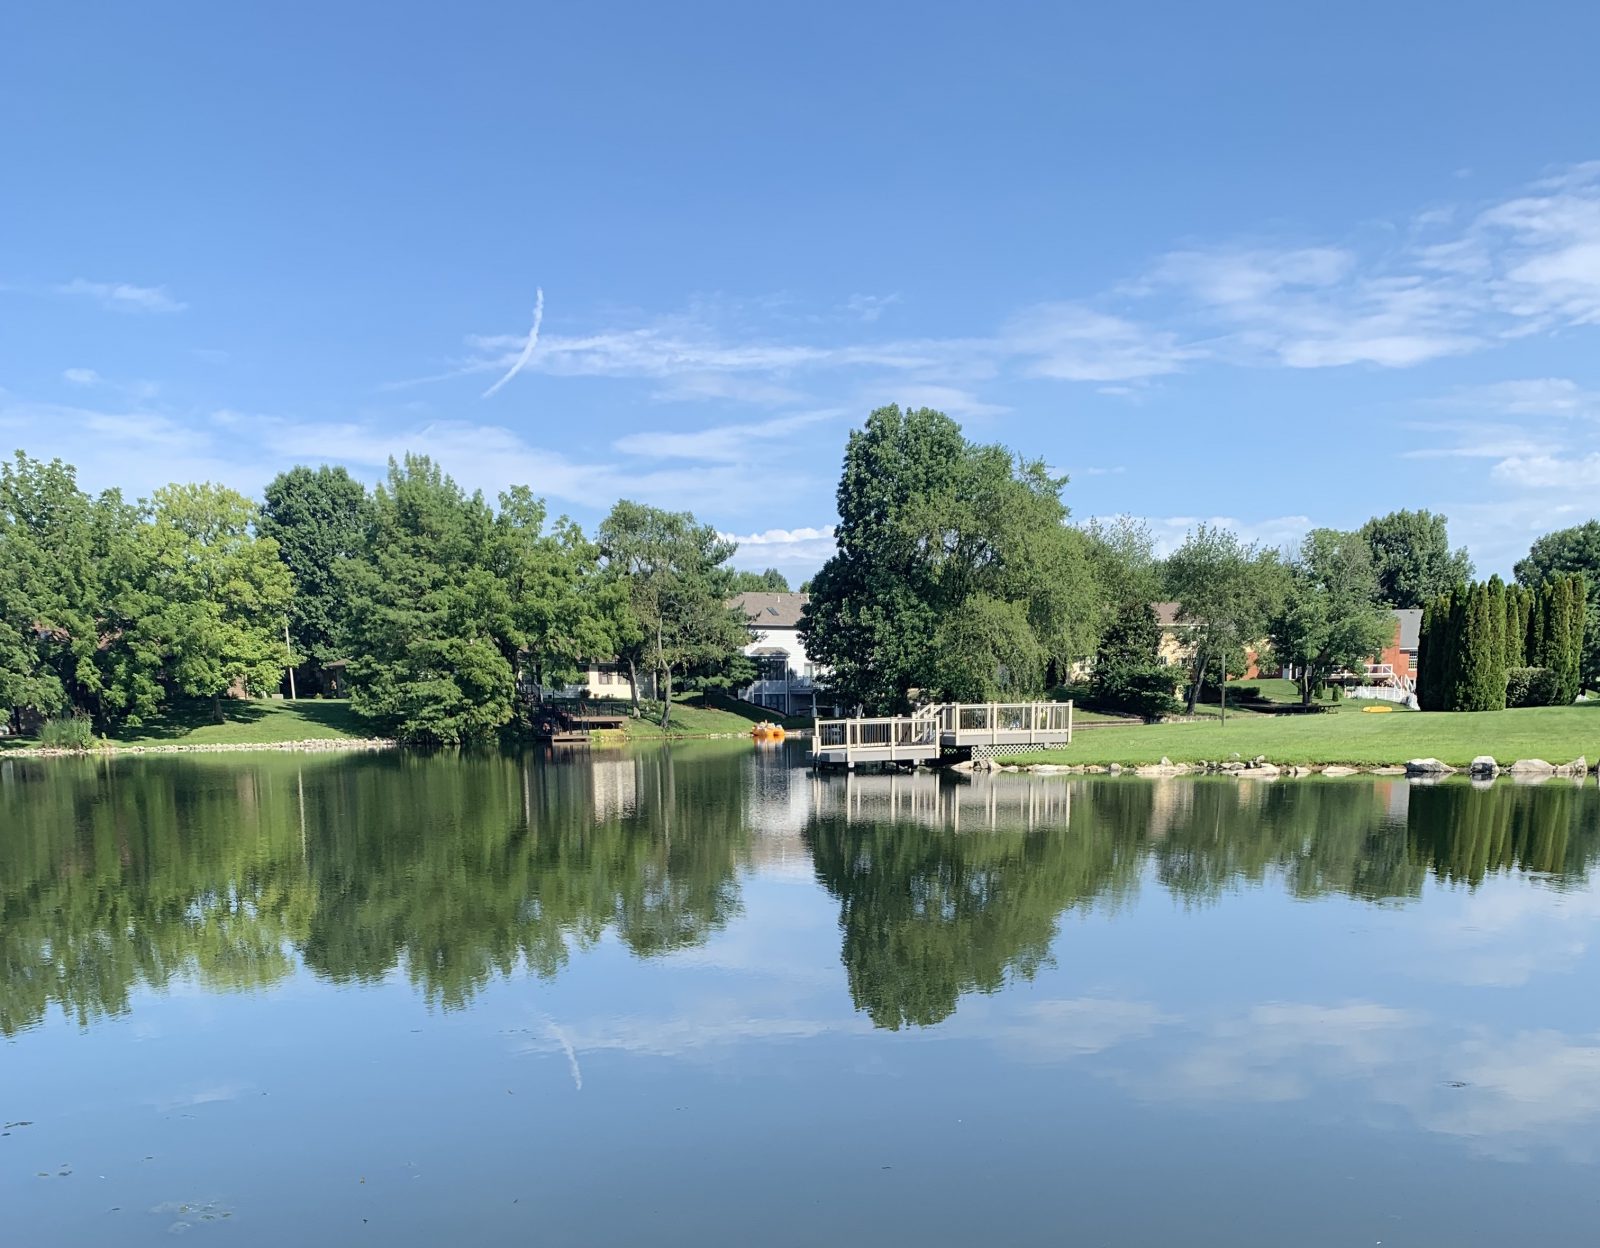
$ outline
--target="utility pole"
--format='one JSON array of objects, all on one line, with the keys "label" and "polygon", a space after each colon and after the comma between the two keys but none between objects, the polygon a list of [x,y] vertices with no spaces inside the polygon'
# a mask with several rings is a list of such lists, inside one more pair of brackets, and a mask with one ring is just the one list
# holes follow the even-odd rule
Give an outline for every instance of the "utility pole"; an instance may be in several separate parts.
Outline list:
[{"label": "utility pole", "polygon": [[284,633],[288,671],[288,678],[290,690],[290,700],[297,700],[294,664],[294,659],[292,647],[290,641],[289,625],[286,619],[284,627]]},{"label": "utility pole", "polygon": [[1220,723],[1225,726],[1226,718],[1226,652],[1219,654],[1219,691],[1220,713]]}]

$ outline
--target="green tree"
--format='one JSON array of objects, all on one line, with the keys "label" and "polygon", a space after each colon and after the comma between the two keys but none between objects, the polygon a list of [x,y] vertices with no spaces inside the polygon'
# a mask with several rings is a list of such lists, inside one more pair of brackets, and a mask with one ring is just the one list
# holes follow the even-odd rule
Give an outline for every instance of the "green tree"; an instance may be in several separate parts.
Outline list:
[{"label": "green tree", "polygon": [[277,476],[265,490],[258,531],[277,542],[280,556],[294,577],[295,595],[289,607],[288,620],[294,653],[309,679],[319,685],[326,665],[347,656],[349,601],[346,572],[353,562],[365,558],[371,537],[372,505],[366,489],[343,468],[324,465],[314,470],[301,465]]},{"label": "green tree", "polygon": [[930,408],[905,411],[893,406],[873,411],[863,429],[851,433],[838,492],[837,552],[817,575],[800,630],[809,654],[832,669],[834,684],[844,700],[886,710],[905,709],[915,701],[1037,695],[1073,662],[1090,655],[1101,620],[1084,534],[1069,527],[1061,493],[1066,481],[1000,447],[968,443],[954,421]]},{"label": "green tree", "polygon": [[1471,577],[1474,568],[1465,547],[1450,550],[1446,516],[1425,510],[1400,510],[1367,521],[1358,534],[1369,549],[1379,588],[1379,600],[1394,608],[1416,608]]},{"label": "green tree", "polygon": [[131,623],[137,634],[159,647],[166,681],[186,694],[212,699],[218,723],[224,718],[223,697],[233,692],[261,694],[277,686],[283,670],[281,627],[293,593],[293,580],[272,539],[255,537],[256,507],[249,499],[226,487],[208,484],[170,485],[154,492],[145,536],[148,546],[146,616]]},{"label": "green tree", "polygon": [[637,669],[641,662],[656,673],[662,702],[661,722],[664,729],[670,721],[673,678],[734,659],[750,636],[742,615],[727,604],[732,578],[726,564],[737,548],[711,526],[699,524],[689,512],[669,512],[627,500],[619,501],[600,526],[598,545],[611,574],[625,587],[632,623],[621,647],[637,689]]},{"label": "green tree", "polygon": [[744,570],[736,570],[732,573],[730,583],[730,593],[756,592],[790,592],[790,587],[787,579],[778,569],[769,567],[760,573]]},{"label": "green tree", "polygon": [[1533,543],[1528,555],[1516,564],[1514,570],[1517,581],[1524,588],[1535,589],[1548,579],[1561,574],[1575,574],[1583,576],[1586,589],[1584,630],[1581,645],[1580,676],[1582,684],[1589,687],[1600,685],[1600,522],[1592,520],[1583,524],[1543,535]]},{"label": "green tree", "polygon": [[1467,592],[1458,646],[1459,656],[1450,709],[1461,711],[1479,711],[1505,709],[1506,671],[1504,663],[1504,609],[1490,584],[1474,584]]},{"label": "green tree", "polygon": [[1148,602],[1129,601],[1115,614],[1101,636],[1090,678],[1091,695],[1097,709],[1128,711],[1152,720],[1175,710],[1173,669],[1160,661],[1161,628],[1154,611]]},{"label": "green tree", "polygon": [[1276,553],[1245,543],[1229,530],[1202,524],[1188,534],[1183,544],[1166,560],[1165,571],[1168,590],[1178,602],[1180,623],[1187,633],[1192,649],[1188,710],[1192,715],[1205,675],[1220,657],[1261,640],[1284,598],[1287,573]]},{"label": "green tree", "polygon": [[351,568],[351,680],[353,709],[405,739],[454,743],[488,737],[512,720],[515,696],[514,659],[519,645],[515,603],[496,560],[497,519],[479,492],[469,496],[428,457],[407,455],[402,465],[391,460],[387,480],[375,490],[372,558]]},{"label": "green tree", "polygon": [[1334,670],[1353,668],[1377,655],[1393,636],[1393,613],[1378,600],[1380,589],[1367,546],[1358,534],[1318,528],[1304,538],[1298,558],[1290,565],[1288,592],[1271,618],[1268,633],[1276,659],[1295,668],[1303,705],[1310,705],[1314,693]]},{"label": "green tree", "polygon": [[12,461],[0,461],[0,710],[54,715],[82,702],[99,687],[94,662],[99,640],[97,610],[101,596],[101,568],[97,553],[97,505],[77,486],[74,469],[58,460],[45,463],[18,451]]}]

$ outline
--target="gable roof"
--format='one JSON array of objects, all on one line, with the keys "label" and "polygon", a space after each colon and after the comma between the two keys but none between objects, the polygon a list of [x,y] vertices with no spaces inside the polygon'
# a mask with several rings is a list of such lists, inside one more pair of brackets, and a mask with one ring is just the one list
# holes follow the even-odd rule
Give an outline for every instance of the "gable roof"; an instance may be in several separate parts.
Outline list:
[{"label": "gable roof", "polygon": [[794,592],[746,592],[733,597],[728,604],[741,610],[753,629],[794,629],[798,627],[802,609],[809,600],[810,594]]}]

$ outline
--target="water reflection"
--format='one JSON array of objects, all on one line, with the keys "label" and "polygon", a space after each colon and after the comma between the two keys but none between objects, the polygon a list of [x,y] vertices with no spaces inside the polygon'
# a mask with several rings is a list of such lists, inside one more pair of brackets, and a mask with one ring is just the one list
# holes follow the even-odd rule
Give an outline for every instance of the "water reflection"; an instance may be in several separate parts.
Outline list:
[{"label": "water reflection", "polygon": [[1238,888],[1270,885],[1299,900],[1334,895],[1390,906],[1419,899],[1428,879],[1472,889],[1498,874],[1519,873],[1559,889],[1577,888],[1600,850],[1597,793],[1559,782],[1540,786],[1326,782],[1264,785],[1222,780],[1142,781],[1012,777],[810,776],[785,752],[755,754],[739,742],[550,761],[528,756],[119,760],[0,767],[0,1031],[15,1035],[56,1007],[80,1023],[127,1011],[136,990],[189,981],[214,990],[255,990],[287,980],[301,966],[330,983],[371,983],[401,973],[430,1004],[457,1009],[499,976],[557,977],[575,953],[612,938],[643,959],[701,946],[739,913],[747,874],[816,880],[837,907],[841,957],[852,1003],[880,1028],[929,1027],[950,1018],[965,995],[994,993],[1071,954],[1059,933],[1063,916],[1127,907],[1144,888],[1160,888],[1187,907],[1213,907]]}]

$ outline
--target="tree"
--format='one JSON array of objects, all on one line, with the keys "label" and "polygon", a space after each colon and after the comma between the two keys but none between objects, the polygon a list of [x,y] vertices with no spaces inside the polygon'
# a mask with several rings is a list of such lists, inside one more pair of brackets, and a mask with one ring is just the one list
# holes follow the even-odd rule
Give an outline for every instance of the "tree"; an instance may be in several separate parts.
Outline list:
[{"label": "tree", "polygon": [[172,686],[190,695],[211,698],[218,723],[224,719],[222,697],[234,692],[264,692],[277,686],[283,665],[281,625],[293,594],[293,581],[273,539],[255,537],[256,507],[249,499],[226,487],[208,484],[167,486],[154,492],[146,536],[149,554],[146,570],[149,614],[131,623],[136,634],[160,648],[165,676]]},{"label": "tree", "polygon": [[287,616],[294,653],[317,683],[326,664],[346,657],[349,605],[346,571],[352,562],[365,557],[371,537],[372,504],[364,486],[352,478],[344,468],[324,465],[314,470],[301,465],[277,476],[266,488],[259,526],[261,534],[276,541],[282,559],[294,577],[296,591]]},{"label": "tree", "polygon": [[599,548],[611,574],[625,587],[632,623],[623,652],[636,691],[638,666],[642,663],[657,673],[662,701],[662,728],[670,722],[673,675],[731,659],[749,639],[748,627],[741,615],[727,604],[732,578],[725,565],[735,552],[735,544],[719,536],[712,526],[699,524],[691,513],[666,511],[627,500],[618,501],[599,528]]},{"label": "tree", "polygon": [[1581,684],[1592,687],[1600,684],[1600,522],[1592,520],[1583,524],[1544,535],[1533,543],[1528,555],[1516,564],[1514,570],[1517,582],[1526,589],[1535,589],[1548,579],[1561,574],[1578,574],[1584,578],[1586,589],[1585,619],[1580,667]]},{"label": "tree", "polygon": [[1261,639],[1284,598],[1286,572],[1276,553],[1242,542],[1233,532],[1202,523],[1187,535],[1183,544],[1166,560],[1167,589],[1179,603],[1179,621],[1187,631],[1192,649],[1188,710],[1192,715],[1207,670],[1223,655]]},{"label": "tree", "polygon": [[1418,608],[1429,600],[1470,579],[1474,569],[1466,548],[1449,549],[1446,516],[1423,510],[1402,510],[1369,520],[1360,531],[1360,538],[1368,547],[1379,587],[1379,600],[1395,608]]},{"label": "tree", "polygon": [[1098,592],[1110,618],[1126,612],[1131,606],[1148,605],[1161,595],[1161,570],[1155,555],[1155,539],[1147,523],[1132,516],[1120,516],[1108,521],[1093,518],[1082,528],[1087,541],[1087,555],[1094,574]]},{"label": "tree", "polygon": [[469,496],[426,456],[407,455],[402,465],[390,460],[387,481],[378,487],[373,497],[373,540],[370,560],[352,566],[350,577],[350,675],[353,708],[407,740],[455,743],[488,737],[512,719],[515,694],[514,659],[518,646],[515,604],[496,561],[497,518],[479,492]]},{"label": "tree", "polygon": [[11,462],[0,461],[0,708],[11,712],[30,711],[45,717],[71,708],[96,687],[94,660],[99,636],[96,609],[100,595],[100,569],[95,550],[96,506],[77,485],[74,470],[60,461],[41,462],[18,451]]},{"label": "tree", "polygon": [[871,413],[864,428],[850,434],[838,492],[837,552],[816,576],[800,630],[809,655],[832,668],[834,686],[845,701],[885,710],[906,710],[915,700],[1037,695],[1073,662],[1091,654],[1100,621],[1084,534],[1068,527],[1061,493],[1066,481],[1000,447],[968,443],[955,422],[930,408],[904,411],[893,405]]},{"label": "tree", "polygon": [[786,577],[778,569],[769,567],[760,573],[744,570],[735,570],[732,574],[730,584],[730,593],[756,592],[790,592],[790,587]]},{"label": "tree", "polygon": [[1154,611],[1148,602],[1129,601],[1124,604],[1101,635],[1090,680],[1091,694],[1097,709],[1129,711],[1153,720],[1176,709],[1173,669],[1160,661],[1161,628]]},{"label": "tree", "polygon": [[1505,709],[1506,671],[1504,663],[1504,609],[1491,584],[1474,584],[1467,592],[1458,643],[1459,660],[1456,669],[1451,709],[1459,711],[1479,711]]},{"label": "tree", "polygon": [[1297,559],[1290,565],[1288,594],[1270,620],[1269,635],[1276,659],[1295,668],[1303,705],[1309,705],[1315,692],[1333,671],[1352,668],[1378,654],[1392,637],[1393,614],[1378,601],[1379,585],[1366,544],[1359,534],[1316,528],[1304,539]]}]

